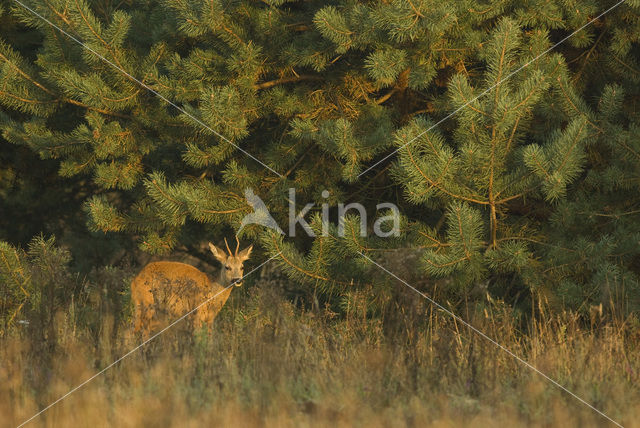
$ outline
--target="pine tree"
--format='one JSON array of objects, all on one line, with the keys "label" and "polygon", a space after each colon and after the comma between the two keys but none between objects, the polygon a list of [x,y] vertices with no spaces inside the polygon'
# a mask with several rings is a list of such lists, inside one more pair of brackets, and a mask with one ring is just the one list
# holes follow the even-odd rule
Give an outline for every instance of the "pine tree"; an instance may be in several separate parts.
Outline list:
[{"label": "pine tree", "polygon": [[[359,2],[151,0],[116,4],[101,0],[28,1],[24,4],[69,34],[65,35],[16,3],[3,2],[0,38],[0,126],[3,142],[27,148],[57,165],[60,176],[79,185],[90,229],[132,237],[146,252],[167,253],[183,245],[196,252],[200,239],[233,233],[250,210],[243,191],[251,187],[282,226],[288,217],[288,188],[295,187],[298,205],[358,201],[374,212],[378,201],[397,202],[403,217],[402,235],[392,239],[360,236],[359,217],[351,215],[344,219],[345,237],[337,236],[334,224],[328,237],[285,239],[253,225],[242,230],[243,238],[260,240],[267,255],[277,255],[285,270],[304,286],[330,294],[356,286],[389,283],[366,258],[395,247],[424,248],[422,272],[428,276],[451,276],[462,290],[479,281],[491,280],[492,292],[506,295],[548,287],[564,300],[590,296],[608,277],[634,285],[637,281],[636,208],[638,61],[638,3],[628,0],[586,27],[582,27],[616,2],[554,0],[437,2],[432,0]],[[397,157],[359,174],[398,148]],[[308,216],[314,229],[323,229],[319,215]],[[6,173],[10,167],[0,164],[0,190]],[[546,54],[548,49],[578,29],[575,34]],[[49,190],[62,198],[64,186]],[[174,105],[152,94],[141,82]],[[86,43],[86,50],[68,35]]]}]

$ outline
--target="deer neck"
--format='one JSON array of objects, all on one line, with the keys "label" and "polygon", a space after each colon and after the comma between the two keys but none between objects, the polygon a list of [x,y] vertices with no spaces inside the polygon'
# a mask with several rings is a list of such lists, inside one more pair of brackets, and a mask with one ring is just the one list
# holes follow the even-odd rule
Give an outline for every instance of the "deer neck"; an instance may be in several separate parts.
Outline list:
[{"label": "deer neck", "polygon": [[231,291],[234,287],[233,286],[229,287],[231,284],[227,283],[224,278],[224,272],[221,272],[218,279],[215,283],[215,287],[213,287],[214,291],[214,295],[220,293],[217,298],[221,300],[224,304],[230,295]]},{"label": "deer neck", "polygon": [[215,299],[220,305],[220,306],[224,306],[230,295],[231,291],[233,287],[223,288],[221,287],[215,291],[213,295],[216,296]]}]

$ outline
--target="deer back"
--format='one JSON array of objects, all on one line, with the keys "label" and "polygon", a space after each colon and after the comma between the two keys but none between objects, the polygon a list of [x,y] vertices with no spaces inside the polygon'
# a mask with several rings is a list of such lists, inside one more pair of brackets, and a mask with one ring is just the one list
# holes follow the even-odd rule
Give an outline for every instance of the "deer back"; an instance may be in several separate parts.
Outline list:
[{"label": "deer back", "polygon": [[217,296],[213,300],[199,308],[195,316],[196,321],[203,322],[211,322],[227,300],[230,290],[226,290],[216,282],[210,280],[207,275],[191,265],[177,262],[154,262],[147,265],[132,281],[131,292],[136,311],[136,330],[142,329],[147,332],[151,323],[177,319],[213,297]]}]

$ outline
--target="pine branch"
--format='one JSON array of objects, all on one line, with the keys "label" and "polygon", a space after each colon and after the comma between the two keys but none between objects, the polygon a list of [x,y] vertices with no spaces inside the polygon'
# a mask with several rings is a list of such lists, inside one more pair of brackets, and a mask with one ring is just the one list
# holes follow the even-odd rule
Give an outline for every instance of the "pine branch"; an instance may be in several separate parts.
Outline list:
[{"label": "pine branch", "polygon": [[269,81],[258,83],[253,85],[253,88],[257,90],[266,89],[282,84],[293,83],[301,81],[323,81],[324,79],[323,77],[311,75],[296,75],[298,76],[285,77]]}]

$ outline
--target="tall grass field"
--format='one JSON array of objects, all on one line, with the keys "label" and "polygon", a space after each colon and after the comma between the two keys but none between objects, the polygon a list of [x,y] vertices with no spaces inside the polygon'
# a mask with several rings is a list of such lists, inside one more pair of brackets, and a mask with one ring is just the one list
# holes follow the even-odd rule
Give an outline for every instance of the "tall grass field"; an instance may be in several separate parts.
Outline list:
[{"label": "tall grass field", "polygon": [[[354,293],[343,316],[327,308],[301,307],[284,298],[282,288],[263,278],[235,292],[210,330],[193,331],[186,322],[179,323],[24,425],[35,427],[183,427],[220,426],[267,427],[378,427],[541,426],[588,427],[613,426],[613,423],[417,295],[407,294],[387,302],[376,317],[371,317],[365,293]],[[637,318],[620,319],[614,315],[596,316],[589,322],[570,312],[539,317],[523,330],[514,314],[499,302],[490,300],[483,310],[469,310],[469,320],[476,327],[598,409],[626,427],[640,427],[640,341]],[[101,304],[97,296],[94,313],[75,313],[73,308],[56,314],[43,342],[29,324],[0,338],[0,427],[16,427],[138,345],[141,339],[133,334],[126,306],[121,317]]]}]

